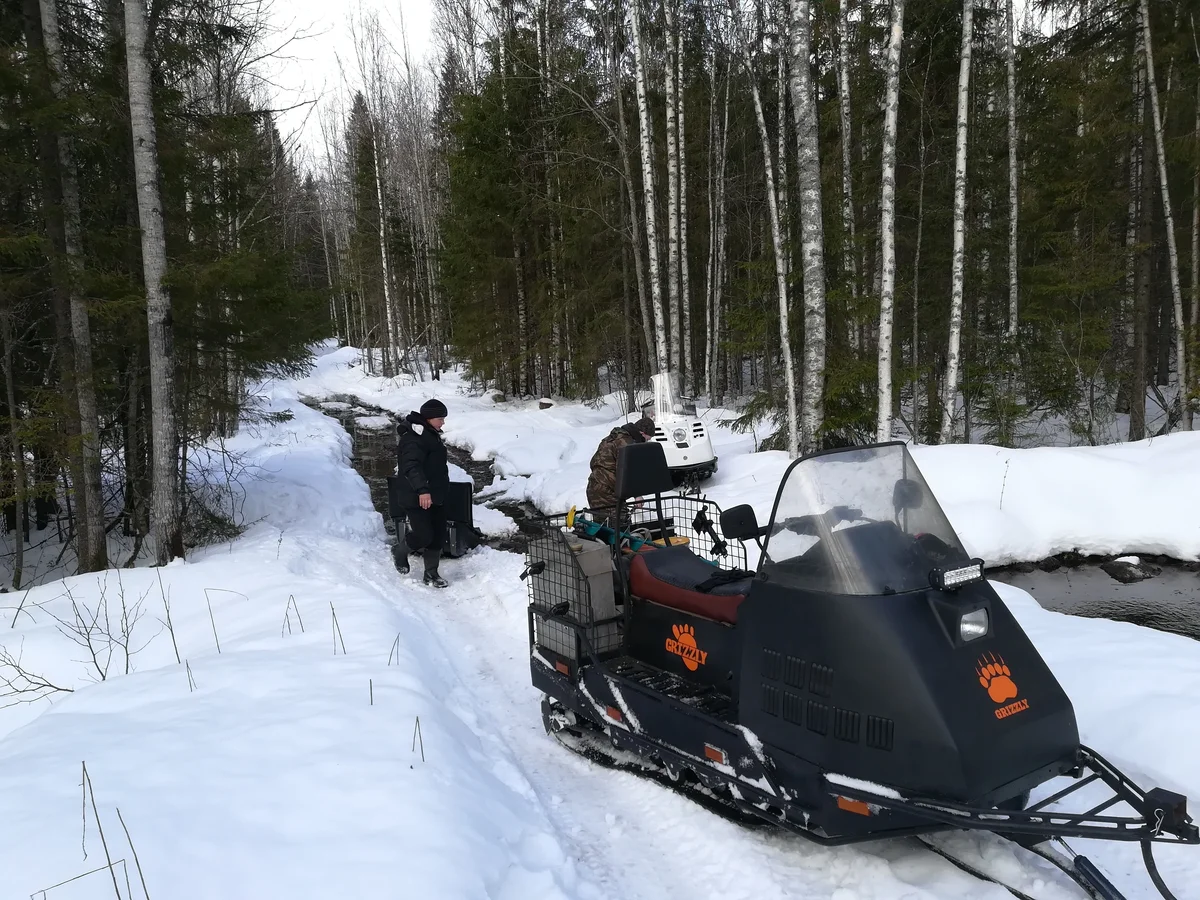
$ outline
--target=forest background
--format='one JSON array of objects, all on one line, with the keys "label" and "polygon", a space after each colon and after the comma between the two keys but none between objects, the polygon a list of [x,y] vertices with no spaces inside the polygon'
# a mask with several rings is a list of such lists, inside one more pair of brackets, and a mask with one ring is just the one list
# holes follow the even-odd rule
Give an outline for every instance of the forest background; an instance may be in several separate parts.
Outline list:
[{"label": "forest background", "polygon": [[352,13],[353,57],[342,59],[336,89],[307,112],[320,136],[315,147],[285,132],[265,67],[289,45],[262,2],[244,0],[0,0],[0,498],[13,541],[12,584],[21,587],[25,545],[54,539],[78,571],[170,559],[236,528],[210,501],[207,472],[212,448],[253,417],[246,388],[264,376],[299,372],[322,337],[363,348],[365,364],[378,374],[432,378],[461,365],[480,387],[514,398],[552,396],[582,401],[643,388],[654,371],[678,371],[688,392],[739,410],[737,425],[773,420],[772,446],[793,452],[880,439],[1029,445],[1051,420],[1078,444],[1192,428],[1200,304],[1200,0],[922,0],[435,0],[430,53],[419,59],[372,14]]}]

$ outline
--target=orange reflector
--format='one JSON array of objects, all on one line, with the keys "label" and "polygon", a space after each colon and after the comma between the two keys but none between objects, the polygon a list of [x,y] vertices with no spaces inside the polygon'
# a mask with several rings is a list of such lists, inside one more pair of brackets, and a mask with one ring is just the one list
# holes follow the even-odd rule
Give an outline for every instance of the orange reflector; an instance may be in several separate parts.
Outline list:
[{"label": "orange reflector", "polygon": [[727,755],[722,749],[706,743],[705,746],[705,756],[711,760],[725,765],[727,761]]},{"label": "orange reflector", "polygon": [[609,705],[606,710],[608,717],[616,721],[622,721],[622,716],[621,711]]},{"label": "orange reflector", "polygon": [[844,797],[839,795],[837,798],[837,804],[839,808],[845,811],[867,816],[871,814],[868,806],[865,802]]},{"label": "orange reflector", "polygon": [[556,661],[555,668],[560,672],[565,675],[570,675],[570,667],[565,663],[561,661]]}]

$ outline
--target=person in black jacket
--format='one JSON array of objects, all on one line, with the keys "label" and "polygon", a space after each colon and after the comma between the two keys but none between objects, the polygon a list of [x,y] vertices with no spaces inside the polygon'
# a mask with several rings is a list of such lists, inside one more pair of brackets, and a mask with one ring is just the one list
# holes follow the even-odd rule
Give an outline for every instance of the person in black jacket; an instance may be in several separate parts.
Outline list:
[{"label": "person in black jacket", "polygon": [[424,583],[441,588],[448,584],[439,574],[438,567],[445,537],[447,521],[445,502],[450,481],[446,448],[440,434],[448,412],[444,403],[431,398],[416,412],[411,412],[398,427],[399,435],[398,448],[401,501],[405,509],[409,530],[399,548],[397,563],[401,574],[409,571],[406,551],[422,555],[424,564]]}]

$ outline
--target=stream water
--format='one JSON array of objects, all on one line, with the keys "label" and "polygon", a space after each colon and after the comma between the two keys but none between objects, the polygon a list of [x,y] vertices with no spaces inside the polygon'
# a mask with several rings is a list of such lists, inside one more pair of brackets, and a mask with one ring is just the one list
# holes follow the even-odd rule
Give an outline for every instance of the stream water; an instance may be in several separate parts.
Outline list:
[{"label": "stream water", "polygon": [[[1123,584],[1104,571],[1099,560],[1073,559],[1062,564],[1057,560],[1045,561],[1039,566],[1023,565],[988,571],[988,577],[1028,591],[1044,608],[1073,615],[1125,621],[1200,640],[1200,573],[1187,565],[1156,559],[1156,574],[1135,583]],[[351,435],[354,443],[352,463],[368,484],[375,507],[383,517],[388,534],[396,535],[388,510],[387,478],[396,466],[396,417],[382,410],[366,406],[353,397],[347,396],[310,404],[316,409],[339,420]],[[523,552],[530,537],[541,533],[537,520],[542,514],[530,504],[488,498],[494,478],[491,462],[472,460],[469,454],[448,444],[449,459],[473,478],[476,503],[485,503],[507,514],[517,524],[517,533],[503,536],[485,535],[485,543],[499,550]]]},{"label": "stream water", "polygon": [[1200,640],[1200,573],[1177,566],[1163,565],[1160,574],[1132,584],[1121,584],[1094,563],[1085,563],[1075,567],[1064,566],[1050,573],[1036,569],[1031,572],[1004,570],[988,572],[988,578],[1007,583],[1027,591],[1046,609],[1087,617],[1096,617],[1128,622],[1182,635]]}]

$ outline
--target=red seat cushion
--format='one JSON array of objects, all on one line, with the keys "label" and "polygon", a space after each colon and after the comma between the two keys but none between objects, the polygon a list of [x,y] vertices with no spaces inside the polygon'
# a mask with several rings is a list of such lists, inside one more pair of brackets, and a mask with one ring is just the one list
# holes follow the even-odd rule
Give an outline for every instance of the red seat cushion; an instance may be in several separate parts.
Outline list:
[{"label": "red seat cushion", "polygon": [[716,586],[709,592],[698,591],[695,586],[709,579],[717,570],[686,547],[668,547],[633,555],[629,565],[630,590],[635,596],[685,612],[730,624],[736,624],[738,608],[745,598],[750,586],[751,578]]}]

